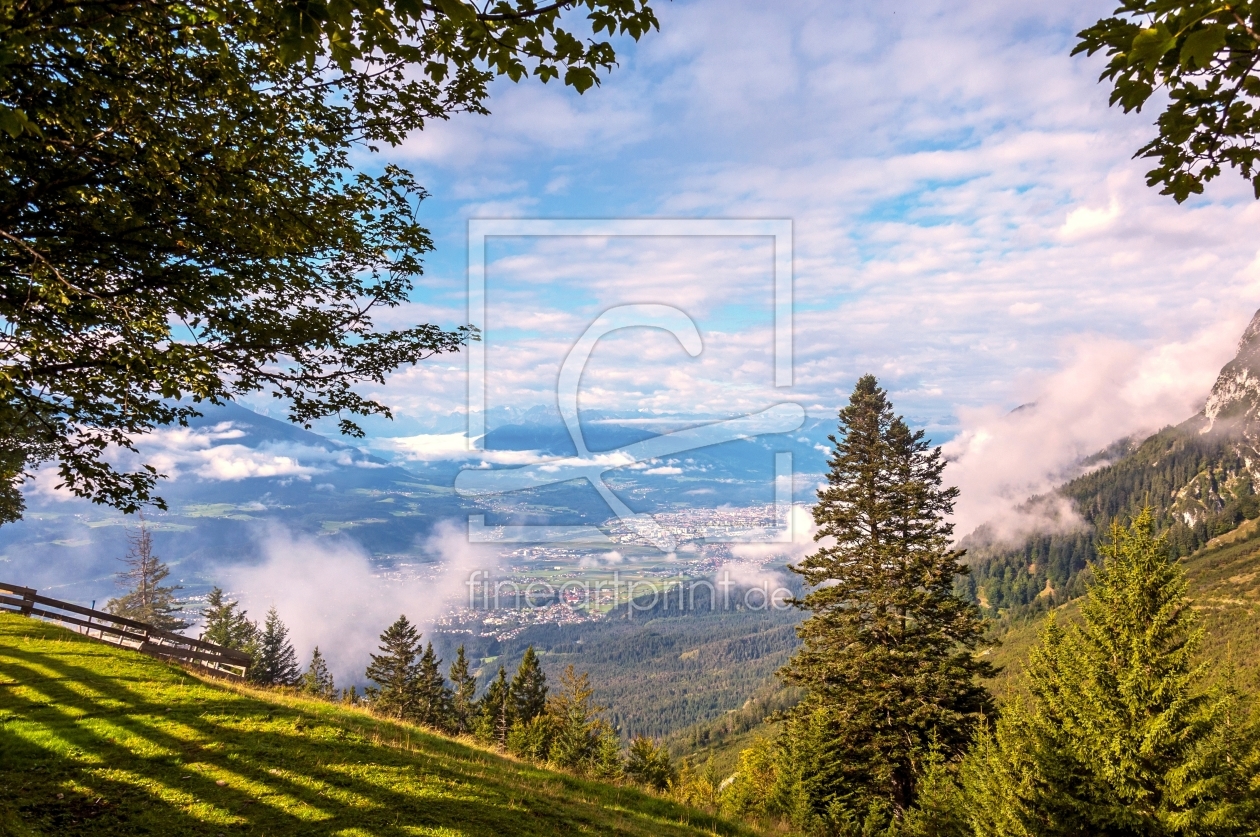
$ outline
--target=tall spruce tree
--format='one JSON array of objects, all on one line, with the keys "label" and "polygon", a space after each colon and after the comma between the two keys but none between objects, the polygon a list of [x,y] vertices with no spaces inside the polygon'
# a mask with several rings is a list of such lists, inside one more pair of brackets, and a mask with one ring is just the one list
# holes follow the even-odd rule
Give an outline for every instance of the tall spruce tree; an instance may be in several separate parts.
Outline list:
[{"label": "tall spruce tree", "polygon": [[369,688],[367,692],[374,711],[393,718],[406,719],[414,718],[417,710],[417,687],[420,634],[403,614],[380,635],[380,654],[371,654],[371,662],[366,671],[366,676],[378,684],[378,688]]},{"label": "tall spruce tree", "polygon": [[256,683],[273,686],[296,686],[302,676],[295,651],[289,640],[287,629],[274,606],[269,609],[257,641],[257,654],[253,664],[249,670],[249,679]]},{"label": "tall spruce tree", "polygon": [[546,679],[533,646],[531,644],[526,650],[511,684],[511,695],[515,722],[526,724],[543,713],[547,707],[547,690]]},{"label": "tall spruce tree", "polygon": [[452,693],[440,671],[441,660],[436,656],[431,641],[426,647],[417,667],[416,686],[416,708],[415,721],[435,729],[446,731],[452,729]]},{"label": "tall spruce tree", "polygon": [[302,676],[300,685],[303,692],[310,695],[326,700],[334,700],[337,693],[332,675],[328,668],[325,660],[320,651],[318,646],[315,646],[309,667]]},{"label": "tall spruce tree", "polygon": [[1030,700],[1006,705],[992,733],[983,733],[964,763],[963,776],[975,833],[981,837],[1094,835],[1188,837],[1254,834],[1260,818],[1260,755],[1255,727],[1245,722],[1230,690],[1203,687],[1204,667],[1194,661],[1202,636],[1188,597],[1184,569],[1172,560],[1164,539],[1153,537],[1150,509],[1140,514],[1128,529],[1114,523],[1108,541],[1100,545],[1101,564],[1094,567],[1094,579],[1080,607],[1081,622],[1065,628],[1050,620],[1030,656],[1028,671]]},{"label": "tall spruce tree", "polygon": [[896,818],[914,803],[916,784],[935,745],[947,759],[962,754],[990,698],[976,678],[992,674],[991,666],[972,655],[985,629],[978,609],[953,594],[955,578],[968,571],[950,545],[952,526],[948,521],[958,489],[942,487],[942,453],[898,417],[873,375],[860,378],[846,407],[841,410],[825,485],[812,512],[818,528],[816,540],[831,540],[792,568],[813,589],[795,604],[812,613],[798,630],[804,645],[780,674],[807,694],[786,725],[784,746],[795,749],[803,795],[816,815],[836,821],[874,822]]},{"label": "tall spruce tree", "polygon": [[457,650],[457,656],[450,669],[449,675],[452,686],[452,714],[455,731],[460,734],[468,734],[473,732],[475,715],[476,679],[470,672],[464,646],[460,645]]},{"label": "tall spruce tree", "polygon": [[115,615],[142,622],[164,630],[175,631],[188,627],[189,622],[182,618],[183,604],[177,598],[177,592],[183,588],[177,585],[163,585],[170,572],[169,567],[153,553],[151,533],[141,515],[137,532],[127,532],[128,552],[122,560],[127,568],[117,574],[119,586],[128,590],[123,596],[109,600],[105,606],[106,611]]},{"label": "tall spruce tree", "polygon": [[476,732],[482,739],[501,748],[506,748],[507,738],[513,722],[511,696],[511,691],[504,667],[500,666],[497,676],[490,683],[482,697],[478,702]]},{"label": "tall spruce tree", "polygon": [[238,609],[238,602],[226,600],[223,590],[216,586],[208,594],[206,605],[200,613],[205,619],[201,639],[230,649],[245,651],[256,656],[258,632],[256,624],[249,620],[245,611]]}]

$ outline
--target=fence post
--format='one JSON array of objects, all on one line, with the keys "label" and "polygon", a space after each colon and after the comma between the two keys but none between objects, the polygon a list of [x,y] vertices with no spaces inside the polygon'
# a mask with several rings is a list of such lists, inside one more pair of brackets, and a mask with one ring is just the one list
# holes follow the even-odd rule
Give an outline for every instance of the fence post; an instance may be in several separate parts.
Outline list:
[{"label": "fence post", "polygon": [[23,605],[20,611],[22,615],[29,617],[33,608],[36,591],[32,589],[23,595]]}]

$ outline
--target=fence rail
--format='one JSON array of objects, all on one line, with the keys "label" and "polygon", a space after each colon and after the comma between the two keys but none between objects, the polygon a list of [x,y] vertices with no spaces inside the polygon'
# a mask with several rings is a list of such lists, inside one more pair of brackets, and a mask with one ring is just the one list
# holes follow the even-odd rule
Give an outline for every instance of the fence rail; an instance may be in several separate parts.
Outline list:
[{"label": "fence rail", "polygon": [[252,660],[248,654],[158,628],[145,623],[40,595],[35,589],[0,582],[0,612],[10,612],[57,622],[67,626],[86,636],[119,646],[133,649],[157,658],[173,660],[212,670],[219,674],[236,679],[244,679]]}]

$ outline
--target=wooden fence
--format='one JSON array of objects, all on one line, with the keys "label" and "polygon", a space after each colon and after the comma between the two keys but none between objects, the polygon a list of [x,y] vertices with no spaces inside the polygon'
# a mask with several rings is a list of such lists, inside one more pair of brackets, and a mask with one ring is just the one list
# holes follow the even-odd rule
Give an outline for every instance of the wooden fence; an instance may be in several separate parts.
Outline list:
[{"label": "wooden fence", "polygon": [[12,612],[60,623],[86,636],[116,645],[133,649],[152,656],[197,666],[234,679],[244,679],[252,660],[248,654],[168,631],[140,622],[40,595],[34,589],[0,582],[0,612]]}]

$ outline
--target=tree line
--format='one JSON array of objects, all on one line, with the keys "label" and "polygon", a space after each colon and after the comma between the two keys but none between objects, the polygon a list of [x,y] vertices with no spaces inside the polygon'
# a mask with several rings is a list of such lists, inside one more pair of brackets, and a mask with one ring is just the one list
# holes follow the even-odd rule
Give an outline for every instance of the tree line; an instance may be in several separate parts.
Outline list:
[{"label": "tree line", "polygon": [[[290,689],[310,697],[364,707],[380,717],[420,725],[446,735],[472,737],[481,743],[536,763],[608,781],[628,780],[658,790],[668,790],[679,776],[664,745],[646,736],[635,736],[624,751],[618,729],[600,716],[606,709],[596,704],[589,674],[569,664],[561,674],[558,691],[551,690],[534,647],[529,645],[512,678],[502,664],[481,693],[462,644],[444,677],[432,642],[422,643],[422,633],[402,614],[380,634],[378,652],[371,654],[364,676],[374,684],[359,692],[355,684],[339,691],[318,645],[303,672],[285,626],[274,606],[270,608],[261,626],[217,585],[211,590],[200,614],[203,620],[201,638],[222,647],[245,652],[253,658],[245,679],[257,686]],[[170,569],[153,553],[150,533],[142,520],[138,531],[130,535],[125,570],[117,575],[129,592],[108,602],[108,611],[174,631],[188,627],[178,585],[163,585]]]},{"label": "tree line", "polygon": [[1015,549],[1001,543],[986,543],[984,528],[969,536],[972,574],[960,578],[958,591],[992,616],[1017,618],[1043,612],[1085,593],[1083,573],[1098,559],[1097,533],[1108,531],[1113,522],[1132,520],[1149,506],[1156,531],[1164,534],[1166,546],[1173,557],[1189,556],[1217,537],[1260,515],[1260,500],[1231,430],[1202,434],[1195,419],[1177,427],[1167,428],[1136,445],[1121,442],[1102,453],[1101,458],[1119,460],[1073,480],[1057,490],[1087,522],[1089,529],[1030,535]]},{"label": "tree line", "polygon": [[1260,728],[1235,690],[1206,685],[1206,663],[1197,657],[1202,638],[1184,574],[1147,509],[1109,527],[1076,617],[1050,617],[1028,659],[1025,694],[996,701],[983,682],[996,672],[984,659],[992,641],[977,606],[956,594],[953,581],[969,571],[950,542],[949,514],[957,490],[942,487],[942,456],[898,417],[872,375],[861,378],[841,416],[827,479],[814,510],[821,547],[794,567],[811,587],[796,603],[811,613],[800,629],[803,645],[780,675],[805,694],[799,705],[778,714],[779,734],[763,736],[741,753],[736,773],[716,784],[710,768],[683,770],[677,782],[693,802],[733,816],[781,824],[809,834],[1007,837],[1255,835],[1260,821]]}]

